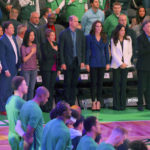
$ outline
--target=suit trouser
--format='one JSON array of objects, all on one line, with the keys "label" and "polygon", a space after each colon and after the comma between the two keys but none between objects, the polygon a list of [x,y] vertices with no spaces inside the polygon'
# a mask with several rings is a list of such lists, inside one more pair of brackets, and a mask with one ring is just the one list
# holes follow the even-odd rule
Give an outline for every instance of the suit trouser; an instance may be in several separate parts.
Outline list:
[{"label": "suit trouser", "polygon": [[11,75],[11,77],[7,77],[2,73],[0,76],[0,110],[1,112],[5,111],[5,107],[8,97],[11,96],[13,91],[11,87],[11,84],[12,78],[15,76]]},{"label": "suit trouser", "polygon": [[150,109],[150,71],[145,71],[139,70],[137,71],[138,77],[138,105],[139,107],[143,106],[143,96],[145,97],[146,105],[146,107]]},{"label": "suit trouser", "polygon": [[93,100],[94,102],[97,95],[97,100],[101,102],[101,105],[105,105],[104,104],[102,97],[102,90],[103,84],[104,74],[105,68],[99,67],[90,67],[90,71],[91,87],[91,94],[92,102]]},{"label": "suit trouser", "polygon": [[68,70],[64,71],[64,83],[65,97],[66,101],[71,105],[74,105],[75,103],[77,93],[77,89],[78,79],[80,71],[80,66],[79,66],[77,58],[74,58],[72,62],[72,64],[68,65],[67,64],[67,69]]},{"label": "suit trouser", "polygon": [[121,109],[119,108],[125,109],[126,105],[126,91],[127,77],[128,69],[123,69],[119,68],[117,69],[113,69],[113,107],[116,109]]},{"label": "suit trouser", "polygon": [[49,90],[50,94],[50,96],[47,103],[45,105],[46,109],[50,110],[52,107],[53,98],[55,85],[56,81],[57,72],[55,71],[43,71],[41,72],[43,85]]}]

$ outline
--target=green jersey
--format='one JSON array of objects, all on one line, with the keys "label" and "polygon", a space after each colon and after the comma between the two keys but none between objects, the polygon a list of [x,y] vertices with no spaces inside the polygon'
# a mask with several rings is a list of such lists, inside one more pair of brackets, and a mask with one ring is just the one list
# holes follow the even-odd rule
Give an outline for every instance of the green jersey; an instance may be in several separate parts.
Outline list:
[{"label": "green jersey", "polygon": [[86,135],[81,138],[79,143],[77,147],[77,150],[97,150],[95,149],[99,146],[98,145],[94,140],[92,137]]},{"label": "green jersey", "polygon": [[25,102],[21,97],[14,95],[12,95],[12,96],[8,98],[7,102],[5,108],[6,106],[6,110],[9,123],[9,129],[8,140],[10,144],[12,149],[16,149],[15,147],[17,147],[17,149],[19,148],[19,144],[20,138],[18,134],[16,133],[15,129],[16,123],[18,119],[20,112],[20,111],[22,107]]},{"label": "green jersey", "polygon": [[71,149],[71,144],[70,133],[68,128],[65,124],[64,121],[63,121],[59,119],[54,119],[50,121],[46,124],[46,125],[43,132],[42,141],[42,145],[41,150],[71,150],[72,148]]},{"label": "green jersey", "polygon": [[42,133],[43,131],[43,119],[42,112],[38,104],[35,102],[31,100],[27,102],[23,105],[23,106],[20,112],[20,118],[22,125],[23,130],[26,132],[27,128],[28,124],[29,125],[33,128],[35,129],[34,132],[33,138],[34,138],[33,142],[32,147],[33,150],[38,150],[40,149]]}]

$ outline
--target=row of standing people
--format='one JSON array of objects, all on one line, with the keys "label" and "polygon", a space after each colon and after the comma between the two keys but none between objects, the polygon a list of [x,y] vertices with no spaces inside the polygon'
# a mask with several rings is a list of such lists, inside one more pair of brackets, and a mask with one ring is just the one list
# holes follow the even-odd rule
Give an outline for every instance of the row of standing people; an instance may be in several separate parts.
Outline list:
[{"label": "row of standing people", "polygon": [[[77,80],[79,73],[79,67],[76,68],[77,65],[78,67],[81,63],[81,68],[83,68],[84,64],[85,45],[83,33],[81,33],[78,29],[77,35],[72,32],[70,38],[68,38],[69,36],[68,35],[70,34],[66,34],[63,31],[60,37],[60,44],[59,43],[60,49],[60,61],[62,65],[61,67],[63,71],[64,70],[66,70],[66,65],[69,66],[67,70],[68,71],[65,71],[65,90],[66,100],[69,99],[70,103],[74,104],[75,100],[76,91]],[[26,32],[27,38],[25,38],[24,43],[25,47],[27,46],[28,42],[32,45],[30,48],[24,48],[25,49],[29,49],[29,52],[28,50],[24,50],[23,56],[27,56],[22,59],[24,63],[23,66],[27,66],[29,67],[25,61],[26,61],[30,58],[32,58],[33,54],[35,54],[36,50],[35,51],[36,48],[31,48],[32,47],[36,46],[31,42],[36,41],[36,42],[37,51],[38,51],[39,47],[40,47],[37,39],[40,38],[37,36],[40,36],[41,45],[44,45],[48,42],[45,42],[47,38],[46,36],[45,38],[45,30],[48,28],[55,30],[57,39],[58,42],[58,37],[60,32],[63,28],[59,25],[54,25],[55,15],[49,15],[48,22],[49,23],[45,25],[40,28],[38,32],[39,33],[35,32],[35,28],[32,23],[33,21],[34,23],[38,22],[37,18],[38,14],[34,12],[31,14],[30,25],[30,29],[34,31],[31,35],[31,41],[29,41],[29,33],[27,34]],[[54,78],[50,76],[50,75],[45,76],[45,72],[51,71],[53,70],[49,71],[49,67],[44,64],[43,66],[39,60],[39,64],[43,67],[41,67],[42,73],[44,77],[43,78],[45,81],[44,85],[49,89],[51,88],[47,86],[51,86],[52,81],[55,81],[52,79],[56,78],[56,73],[52,72],[54,73]],[[126,32],[128,35],[132,35],[132,32],[128,32],[131,30],[127,29],[127,19],[125,15],[120,15],[119,18],[119,23],[123,24],[126,28]],[[28,81],[30,76],[31,78],[30,82],[31,80],[35,83],[35,81],[36,71],[31,73],[32,72],[28,70],[32,70],[34,69],[25,68],[26,72],[26,77]],[[45,63],[55,68],[50,68],[50,69],[54,69],[56,71],[57,62],[56,59],[57,54],[53,54],[56,55],[54,60],[47,63]],[[74,23],[70,26],[74,26],[73,29],[75,32],[77,25],[78,27],[78,20],[74,21],[70,21]],[[32,84],[32,82],[30,84],[31,97],[33,94],[34,86],[35,84]],[[75,78],[73,77],[74,82],[70,82],[72,81],[72,76],[73,68],[77,70],[75,74]],[[54,45],[57,44],[51,42],[51,47],[56,53],[57,49]],[[6,92],[2,92],[2,99],[7,99],[3,97],[5,97],[10,92],[7,92],[7,94],[3,94]],[[95,88],[93,88],[92,93],[92,98],[96,93]],[[101,91],[97,93],[98,100],[102,97],[98,96],[101,95]],[[45,51],[41,50],[43,59],[45,57],[44,55]],[[5,70],[7,75],[10,76],[9,71]],[[72,54],[67,51],[68,50],[69,50],[70,48],[73,53]],[[66,33],[70,33],[68,32],[67,32],[70,27],[64,31],[66,31]],[[73,44],[72,41],[68,42],[71,38],[72,38],[73,40]],[[66,48],[65,46],[64,48],[64,42],[66,41],[69,43],[65,43]],[[91,83],[94,87],[96,82],[94,80],[95,83]],[[106,57],[108,57],[108,54],[106,49]],[[3,65],[7,67],[4,69],[8,69],[6,64]],[[51,78],[51,82],[47,82],[47,80],[50,80]],[[75,42],[80,42],[78,43],[77,44],[77,48]],[[4,49],[1,54],[5,53]],[[7,90],[4,91],[10,91],[11,93],[11,89]],[[101,101],[102,106],[103,108],[103,101]],[[103,84],[101,83],[103,82],[99,83],[99,86]],[[35,57],[36,55],[34,55],[34,60],[36,60]],[[33,81],[32,79],[32,74],[34,79]],[[55,62],[54,67],[52,64]],[[17,56],[17,54],[15,51],[15,55]],[[35,65],[37,63],[35,63],[31,65]],[[54,84],[52,84],[52,85],[54,89]],[[4,84],[4,82],[7,83],[3,80],[2,80]],[[29,57],[27,55],[30,53]],[[35,71],[37,69],[35,68],[34,68]],[[108,58],[106,58],[107,60],[108,62]],[[4,62],[1,63],[5,63],[5,60]],[[71,97],[71,99],[68,98]],[[65,56],[64,54],[65,51]],[[35,77],[34,75],[35,72]],[[50,102],[52,101],[51,99]]]}]

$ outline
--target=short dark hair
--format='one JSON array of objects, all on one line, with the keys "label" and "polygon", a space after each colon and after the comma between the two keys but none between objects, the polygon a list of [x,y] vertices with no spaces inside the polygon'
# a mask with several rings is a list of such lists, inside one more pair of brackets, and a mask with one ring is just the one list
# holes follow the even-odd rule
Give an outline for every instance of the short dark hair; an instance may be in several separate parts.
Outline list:
[{"label": "short dark hair", "polygon": [[42,9],[41,12],[41,16],[45,15],[48,11],[49,7],[46,7]]},{"label": "short dark hair", "polygon": [[94,2],[94,0],[90,0],[90,4]]},{"label": "short dark hair", "polygon": [[129,143],[129,148],[132,150],[148,150],[148,149],[145,143],[139,140],[134,140],[136,141],[131,141],[133,142]]},{"label": "short dark hair", "polygon": [[57,110],[58,109],[54,108],[50,111],[50,118],[51,120],[57,118],[58,114],[57,115]]},{"label": "short dark hair", "polygon": [[64,115],[63,114],[67,109],[67,104],[69,104],[64,101],[59,101],[56,106],[57,115],[60,116]]},{"label": "short dark hair", "polygon": [[94,116],[93,116],[86,118],[84,121],[84,127],[86,131],[86,132],[90,132],[92,128],[92,126],[96,126],[96,119],[98,119]]},{"label": "short dark hair", "polygon": [[18,88],[21,84],[24,79],[25,81],[24,77],[20,76],[15,76],[12,80],[12,88],[13,90],[17,90]]},{"label": "short dark hair", "polygon": [[12,25],[14,24],[10,21],[7,21],[3,23],[2,28],[3,26],[3,30],[5,33],[5,29],[7,29],[11,23]]},{"label": "short dark hair", "polygon": [[34,34],[34,31],[29,29],[27,30],[26,30],[23,40],[23,45],[26,47],[30,46],[28,45],[30,33],[33,32]]},{"label": "short dark hair", "polygon": [[82,116],[80,116],[80,118],[76,120],[77,121],[73,124],[74,128],[77,128],[79,125],[80,124],[84,122],[84,117]]}]

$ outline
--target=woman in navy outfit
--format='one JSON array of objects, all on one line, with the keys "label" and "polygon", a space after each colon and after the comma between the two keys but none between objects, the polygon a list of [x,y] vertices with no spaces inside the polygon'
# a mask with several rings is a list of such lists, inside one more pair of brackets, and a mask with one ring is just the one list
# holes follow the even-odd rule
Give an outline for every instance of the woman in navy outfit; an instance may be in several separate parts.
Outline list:
[{"label": "woman in navy outfit", "polygon": [[[104,74],[105,70],[109,70],[110,67],[109,62],[109,57],[108,42],[106,34],[103,31],[102,23],[98,20],[93,23],[90,33],[86,38],[86,68],[89,73],[90,71],[91,87],[92,106],[92,110],[99,110],[101,109],[99,108],[104,106],[104,102],[102,96],[102,90]],[[97,96],[97,100],[96,102],[96,98]]]}]

